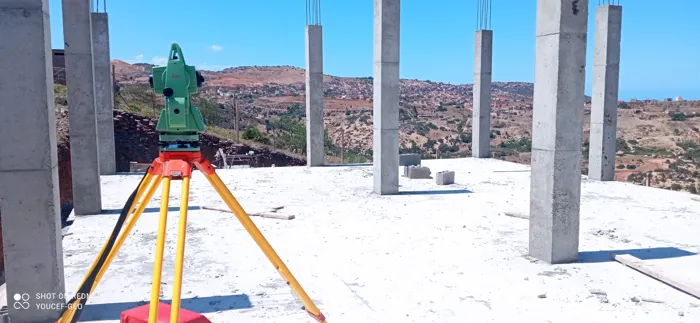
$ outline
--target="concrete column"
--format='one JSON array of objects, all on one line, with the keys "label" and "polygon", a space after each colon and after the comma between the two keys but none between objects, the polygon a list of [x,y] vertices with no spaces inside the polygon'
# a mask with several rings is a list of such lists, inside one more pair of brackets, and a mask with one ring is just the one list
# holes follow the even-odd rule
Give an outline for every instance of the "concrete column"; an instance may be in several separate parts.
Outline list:
[{"label": "concrete column", "polygon": [[399,180],[399,80],[400,36],[400,0],[374,0],[374,62],[373,93],[373,163],[374,193],[382,195],[397,194],[399,190],[398,184]]},{"label": "concrete column", "polygon": [[[56,124],[54,103],[50,24],[48,0],[0,0],[0,95],[3,115],[0,119],[0,138],[4,139],[0,147],[0,217],[1,221],[8,311],[12,322],[54,322],[60,315],[61,309],[37,309],[38,304],[55,304],[57,300],[38,300],[35,293],[65,293],[64,280],[57,160]],[[32,309],[18,309],[14,307],[16,294],[20,295],[19,306],[28,306]]]},{"label": "concrete column", "polygon": [[95,90],[97,124],[97,128],[99,148],[99,166],[101,175],[111,175],[116,174],[115,139],[114,134],[113,101],[113,88],[111,74],[110,47],[109,35],[108,14],[101,12],[91,12],[92,26],[93,62],[94,68]]},{"label": "concrete column", "polygon": [[552,264],[573,262],[578,260],[580,208],[582,121],[583,115],[587,34],[588,0],[537,0],[535,84],[533,103],[533,140],[532,144],[529,237],[529,255]]},{"label": "concrete column", "polygon": [[91,28],[91,0],[62,0],[65,53],[66,77],[68,92],[69,128],[74,211],[76,215],[96,214],[101,212],[101,194],[99,166],[99,159],[95,98]]},{"label": "concrete column", "polygon": [[472,133],[472,156],[476,158],[486,158],[490,157],[490,122],[491,100],[492,62],[492,54],[493,30],[478,30],[475,34],[474,78],[473,90]]},{"label": "concrete column", "polygon": [[606,181],[614,181],[616,145],[616,132],[618,97],[621,31],[622,7],[617,5],[607,5],[596,8],[595,40],[591,114],[588,177],[595,180]]},{"label": "concrete column", "polygon": [[323,60],[322,25],[306,25],[306,114],[307,148],[307,166],[320,166],[324,165],[324,130],[323,107],[324,103],[323,82]]}]

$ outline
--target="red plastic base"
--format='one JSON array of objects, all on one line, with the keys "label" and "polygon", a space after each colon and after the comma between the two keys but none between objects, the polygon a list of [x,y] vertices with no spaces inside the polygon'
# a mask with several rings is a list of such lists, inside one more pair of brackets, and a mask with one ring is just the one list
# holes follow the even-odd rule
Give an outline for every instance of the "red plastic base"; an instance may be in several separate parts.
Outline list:
[{"label": "red plastic base", "polygon": [[[149,309],[149,304],[122,312],[120,316],[120,323],[148,323]],[[189,311],[181,308],[178,323],[213,323],[208,319],[200,314]],[[159,302],[157,323],[170,323],[170,314],[171,308],[168,304],[160,303]]]}]

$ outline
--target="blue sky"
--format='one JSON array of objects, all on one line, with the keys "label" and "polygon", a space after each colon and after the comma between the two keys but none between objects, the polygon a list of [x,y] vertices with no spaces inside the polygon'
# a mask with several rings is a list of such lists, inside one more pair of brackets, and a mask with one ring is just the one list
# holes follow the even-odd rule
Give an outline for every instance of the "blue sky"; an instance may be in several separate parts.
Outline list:
[{"label": "blue sky", "polygon": [[[159,62],[159,58],[166,55],[172,42],[180,43],[188,63],[203,69],[218,69],[231,66],[258,65],[281,65],[304,66],[304,40],[305,6],[302,0],[111,0],[106,2],[110,21],[111,57],[127,61]],[[700,99],[700,21],[696,18],[700,9],[700,0],[657,1],[653,0],[620,0],[623,7],[623,21],[620,86],[620,99],[673,97],[680,95],[687,99]],[[401,77],[423,79],[460,84],[473,82],[473,47],[477,0],[403,0],[401,16]],[[324,73],[339,76],[372,76],[373,0],[322,0],[322,20],[324,36]],[[533,81],[534,75],[536,0],[494,0],[492,18],[494,37],[493,81]],[[53,48],[63,48],[61,9],[61,0],[50,0]],[[587,77],[587,94],[591,93],[594,14],[598,0],[590,0],[590,7]]]}]

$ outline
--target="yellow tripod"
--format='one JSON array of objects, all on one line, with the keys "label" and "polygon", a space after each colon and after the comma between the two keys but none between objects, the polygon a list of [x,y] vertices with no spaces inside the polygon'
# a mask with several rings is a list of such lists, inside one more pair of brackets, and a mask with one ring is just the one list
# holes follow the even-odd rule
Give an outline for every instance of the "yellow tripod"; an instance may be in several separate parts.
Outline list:
[{"label": "yellow tripod", "polygon": [[69,301],[57,323],[76,323],[81,311],[87,300],[89,294],[93,292],[120,248],[157,190],[158,186],[162,183],[162,196],[159,219],[149,313],[149,323],[156,323],[157,319],[168,208],[171,180],[182,180],[182,190],[180,204],[173,293],[171,306],[170,323],[178,323],[181,300],[181,292],[190,179],[194,167],[202,172],[227,205],[300,300],[308,314],[318,322],[325,323],[326,319],[301,286],[217,174],[209,161],[202,157],[201,152],[161,152],[154,161],[139,185],[129,198],[112,234],[93,263],[74,298]]}]

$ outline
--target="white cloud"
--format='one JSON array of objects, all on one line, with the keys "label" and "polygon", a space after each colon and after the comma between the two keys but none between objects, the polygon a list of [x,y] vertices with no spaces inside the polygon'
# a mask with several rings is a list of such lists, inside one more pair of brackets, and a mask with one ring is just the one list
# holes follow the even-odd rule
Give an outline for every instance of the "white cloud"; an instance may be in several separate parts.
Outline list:
[{"label": "white cloud", "polygon": [[222,47],[218,45],[211,45],[209,49],[215,51],[219,51],[223,50],[223,47]]},{"label": "white cloud", "polygon": [[161,66],[166,65],[168,61],[167,57],[157,56],[156,56],[152,58],[152,63],[156,65]]},{"label": "white cloud", "polygon": [[125,62],[132,64],[138,63],[142,63],[143,61],[144,55],[142,54],[137,54],[134,59],[128,60]]}]

